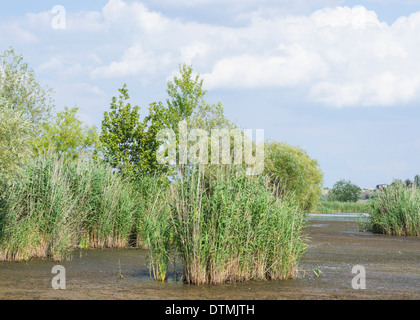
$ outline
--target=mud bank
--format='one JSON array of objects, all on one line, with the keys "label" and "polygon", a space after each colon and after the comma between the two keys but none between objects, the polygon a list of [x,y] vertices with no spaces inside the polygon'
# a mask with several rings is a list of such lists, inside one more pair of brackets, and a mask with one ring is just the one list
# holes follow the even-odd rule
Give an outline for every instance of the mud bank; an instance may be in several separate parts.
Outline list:
[{"label": "mud bank", "polygon": [[[175,280],[173,276],[164,284],[150,279],[147,264],[147,251],[135,249],[113,250],[88,250],[75,252],[72,260],[58,263],[48,260],[34,260],[27,262],[0,262],[0,299],[194,299],[256,299],[260,300],[269,299],[420,299],[420,239],[411,237],[396,237],[377,235],[360,231],[356,221],[336,220],[319,217],[310,221],[306,231],[310,238],[307,242],[309,248],[300,263],[300,278],[284,281],[239,283],[216,286],[190,286]],[[55,275],[51,273],[53,266],[59,264],[66,268],[66,290],[53,290],[51,281]],[[366,289],[352,289],[352,268],[356,265],[362,265],[366,271]]]}]

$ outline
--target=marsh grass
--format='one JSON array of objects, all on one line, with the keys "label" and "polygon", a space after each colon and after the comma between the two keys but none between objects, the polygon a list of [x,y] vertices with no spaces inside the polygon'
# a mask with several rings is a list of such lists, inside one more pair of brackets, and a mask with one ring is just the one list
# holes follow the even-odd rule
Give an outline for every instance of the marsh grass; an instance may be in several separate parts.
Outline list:
[{"label": "marsh grass", "polygon": [[420,190],[414,186],[408,187],[399,182],[395,182],[394,184],[385,188],[381,188],[374,197],[371,203],[369,226],[370,230],[377,233],[381,233],[390,235],[407,236],[420,236]]},{"label": "marsh grass", "polygon": [[141,208],[136,225],[137,240],[137,246],[149,249],[149,267],[151,275],[154,279],[162,281],[166,280],[169,266],[171,246],[171,224],[169,220],[169,212],[170,206],[168,196],[168,178],[164,175],[154,175],[152,176],[144,177],[138,187],[141,188],[140,193],[142,196]]},{"label": "marsh grass", "polygon": [[133,189],[129,183],[121,179],[118,175],[105,165],[97,161],[82,159],[75,161],[65,160],[57,154],[46,154],[31,161],[23,170],[21,178],[8,185],[2,184],[0,195],[0,259],[5,260],[26,260],[33,257],[43,258],[48,257],[59,260],[70,256],[73,249],[78,246],[83,247],[123,247],[128,243],[131,232],[138,199],[133,196]]},{"label": "marsh grass", "polygon": [[233,167],[227,169],[221,167],[216,174],[208,175],[201,169],[195,168],[183,173],[176,182],[172,184],[167,195],[170,211],[162,215],[161,225],[157,228],[162,228],[166,235],[172,234],[172,238],[160,247],[156,244],[150,243],[152,252],[163,247],[165,254],[165,259],[155,259],[156,269],[163,270],[158,261],[165,265],[171,249],[179,256],[183,266],[183,281],[190,284],[215,284],[238,281],[287,279],[296,276],[298,262],[305,249],[301,232],[305,222],[305,216],[299,212],[297,204],[291,198],[278,199],[269,188],[268,180],[263,177],[251,177],[246,175],[245,170]]},{"label": "marsh grass", "polygon": [[312,211],[315,213],[336,213],[340,212],[345,213],[345,212],[360,213],[368,213],[370,209],[370,201],[349,202],[331,201],[320,201],[317,206],[315,210]]}]

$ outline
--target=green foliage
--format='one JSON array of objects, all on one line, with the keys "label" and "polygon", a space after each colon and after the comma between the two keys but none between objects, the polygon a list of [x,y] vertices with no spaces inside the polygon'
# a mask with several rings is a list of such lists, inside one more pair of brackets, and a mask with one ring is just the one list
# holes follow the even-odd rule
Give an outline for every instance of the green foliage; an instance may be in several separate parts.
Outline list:
[{"label": "green foliage", "polygon": [[76,107],[71,109],[66,106],[64,111],[58,112],[56,116],[50,121],[43,124],[42,134],[33,142],[36,147],[37,153],[44,152],[50,149],[72,159],[78,158],[79,154],[88,150],[93,151],[99,141],[99,137],[95,126],[90,127],[86,125],[84,127],[81,120],[78,119],[77,113],[79,109]]},{"label": "green foliage", "polygon": [[420,190],[415,186],[408,187],[400,181],[398,181],[389,186],[381,189],[377,191],[375,196],[371,202],[369,227],[374,232],[382,233],[391,235],[408,236],[420,236]]},{"label": "green foliage", "polygon": [[175,76],[173,80],[168,82],[167,93],[169,97],[167,100],[168,112],[168,119],[171,129],[178,134],[178,124],[180,121],[187,120],[189,128],[193,128],[202,129],[209,132],[213,129],[233,128],[237,127],[227,119],[224,114],[224,109],[220,101],[216,105],[207,103],[204,98],[207,91],[203,89],[203,80],[198,73],[194,76],[192,66],[188,66],[184,64],[179,66],[180,77]]},{"label": "green foliage", "polygon": [[[297,265],[305,247],[300,233],[305,224],[305,217],[291,197],[276,198],[268,188],[269,181],[263,176],[247,176],[245,168],[220,166],[215,175],[209,175],[195,167],[188,168],[170,187],[169,193],[163,195],[170,210],[158,205],[159,211],[155,216],[153,228],[154,238],[159,234],[160,241],[149,241],[151,253],[155,252],[155,259],[152,260],[153,270],[160,270],[166,273],[171,249],[176,252],[183,264],[183,282],[194,284],[215,284],[235,281],[288,279],[296,275]],[[167,275],[162,273],[158,279],[163,280]],[[172,233],[172,240],[166,237]],[[159,199],[155,198],[158,204]]]},{"label": "green foliage", "polygon": [[48,118],[53,105],[50,96],[52,91],[43,89],[35,79],[35,74],[23,61],[23,57],[15,52],[12,47],[0,55],[0,179],[9,181],[16,177],[22,165],[31,155],[31,151],[32,139],[38,135],[43,124]]},{"label": "green foliage", "polygon": [[370,201],[358,202],[351,202],[329,201],[320,201],[316,207],[313,211],[315,213],[337,213],[341,212],[362,213],[368,213],[370,209]]},{"label": "green foliage", "polygon": [[199,75],[193,76],[193,68],[184,64],[179,69],[181,76],[179,79],[176,75],[173,81],[169,81],[167,91],[168,97],[167,102],[169,113],[171,129],[177,132],[178,123],[191,117],[195,109],[197,109],[204,102],[203,98],[206,92],[202,87],[203,83],[203,79],[200,79]]},{"label": "green foliage", "polygon": [[265,142],[265,160],[264,173],[270,176],[272,185],[274,186],[278,195],[282,195],[286,193],[292,193],[302,210],[308,212],[315,208],[321,195],[323,179],[323,175],[319,167],[317,160],[310,158],[306,151],[298,147],[291,146],[284,143],[276,142]]},{"label": "green foliage", "polygon": [[51,96],[52,91],[49,89],[43,89],[35,79],[34,73],[23,60],[22,55],[18,55],[12,47],[0,55],[0,92],[3,98],[7,100],[13,110],[22,114],[24,118],[28,120],[34,125],[33,130],[39,129],[42,124],[48,120],[51,111],[53,107]]},{"label": "green foliage", "polygon": [[414,178],[414,182],[413,180],[415,186],[418,188],[420,188],[420,175],[416,175]]},{"label": "green foliage", "polygon": [[328,195],[328,199],[329,201],[352,202],[356,202],[360,199],[361,195],[361,188],[358,186],[350,182],[343,179],[341,179],[334,184],[333,188],[329,191]]},{"label": "green foliage", "polygon": [[101,148],[105,161],[111,165],[111,167],[120,170],[122,174],[135,180],[140,179],[142,175],[159,171],[167,170],[157,162],[156,152],[161,144],[156,138],[157,133],[162,129],[166,127],[166,117],[164,107],[159,103],[151,103],[149,110],[149,115],[145,117],[143,121],[140,120],[140,108],[137,106],[132,107],[127,101],[129,98],[128,91],[125,84],[119,91],[120,93],[118,101],[116,97],[113,97],[110,112],[105,112],[102,124],[102,131],[100,136]]},{"label": "green foliage", "polygon": [[22,111],[15,111],[6,100],[0,97],[0,180],[8,181],[12,180],[12,177],[18,173],[22,165],[28,158],[31,152],[29,143],[31,139],[33,130],[31,122],[24,117]]},{"label": "green foliage", "polygon": [[305,221],[304,214],[299,213],[298,207],[293,200],[286,198],[280,199],[272,195],[264,176],[247,177],[245,169],[220,167],[218,173],[207,180],[205,173],[193,168],[189,174],[174,184],[171,190],[171,218],[173,222],[175,247],[184,265],[184,281],[195,284],[233,282],[237,281],[287,279],[295,276],[298,261],[305,248],[300,233]]},{"label": "green foliage", "polygon": [[410,187],[413,183],[410,179],[406,179],[404,182],[404,184],[408,187]]},{"label": "green foliage", "polygon": [[8,186],[0,184],[0,260],[25,260],[34,257],[51,257],[56,260],[60,260],[70,255],[71,251],[78,245],[85,247],[122,247],[128,244],[133,228],[134,218],[137,214],[138,206],[138,198],[132,185],[126,181],[104,163],[92,160],[86,161],[85,157],[81,157],[76,161],[64,158],[55,153],[40,156],[27,163],[23,168],[22,177]]}]

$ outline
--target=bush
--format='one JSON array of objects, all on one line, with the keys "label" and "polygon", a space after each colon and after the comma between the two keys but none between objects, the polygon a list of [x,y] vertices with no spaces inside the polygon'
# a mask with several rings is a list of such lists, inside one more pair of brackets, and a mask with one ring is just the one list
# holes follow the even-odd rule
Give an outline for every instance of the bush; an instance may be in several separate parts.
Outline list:
[{"label": "bush", "polygon": [[381,189],[377,192],[371,203],[369,227],[374,232],[391,235],[408,236],[420,236],[420,190],[415,186],[407,187],[401,182],[397,182],[392,185]]},{"label": "bush", "polygon": [[270,176],[272,185],[276,187],[278,194],[287,193],[293,193],[299,206],[305,211],[308,212],[315,208],[321,195],[321,189],[323,181],[323,175],[319,167],[317,160],[310,158],[306,151],[298,147],[290,146],[284,143],[274,142],[269,143],[265,143],[265,160],[264,173]]},{"label": "bush", "polygon": [[336,182],[331,190],[329,191],[328,196],[328,201],[350,202],[356,202],[360,199],[361,195],[361,188],[354,184],[350,182],[343,179]]}]

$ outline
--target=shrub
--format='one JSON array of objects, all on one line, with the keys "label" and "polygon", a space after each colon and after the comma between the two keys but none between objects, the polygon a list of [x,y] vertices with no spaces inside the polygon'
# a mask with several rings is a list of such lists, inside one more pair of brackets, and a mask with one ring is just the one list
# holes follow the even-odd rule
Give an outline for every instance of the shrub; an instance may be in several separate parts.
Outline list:
[{"label": "shrub", "polygon": [[361,195],[361,188],[355,184],[351,183],[351,181],[347,181],[343,179],[336,182],[333,187],[329,192],[328,195],[328,200],[330,201],[349,202],[356,202],[360,199]]},{"label": "shrub", "polygon": [[264,173],[270,176],[272,185],[275,185],[279,194],[284,193],[293,193],[301,209],[308,212],[315,208],[321,195],[321,189],[323,181],[323,175],[319,167],[317,160],[310,158],[306,151],[298,147],[291,146],[284,143],[274,142],[269,143],[265,143],[265,162]]}]

